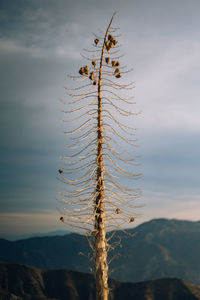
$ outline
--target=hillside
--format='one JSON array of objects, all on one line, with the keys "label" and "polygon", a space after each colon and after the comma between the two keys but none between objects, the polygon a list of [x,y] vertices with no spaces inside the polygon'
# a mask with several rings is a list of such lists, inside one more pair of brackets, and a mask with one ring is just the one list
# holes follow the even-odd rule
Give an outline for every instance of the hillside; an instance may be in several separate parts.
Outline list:
[{"label": "hillside", "polygon": [[[113,271],[112,277],[121,281],[126,281],[136,282],[168,277],[180,278],[200,285],[200,222],[195,222],[160,219],[146,222],[134,229],[129,230],[127,236],[122,232],[117,232],[116,235],[121,235],[125,237],[121,240],[122,247],[118,247],[111,255],[119,254],[119,258],[112,261],[109,268]],[[85,272],[89,272],[89,261],[87,256],[90,251],[86,238],[83,236],[75,234],[69,234],[64,236],[33,238],[12,242],[2,239],[0,241],[0,260],[15,263],[25,264],[44,269],[70,269]],[[80,250],[85,256],[79,254]]]},{"label": "hillside", "polygon": [[[4,300],[8,299],[25,300],[83,300],[87,299],[90,300],[94,299],[95,292],[94,283],[93,275],[78,272],[62,270],[52,270],[46,271],[23,265],[10,264],[1,262],[0,265],[0,298]],[[134,299],[141,300],[153,299],[158,300],[196,300],[200,299],[200,288],[194,285],[179,279],[163,279],[159,280],[137,283],[121,283],[114,280],[110,280],[110,285],[111,289],[110,294],[110,300]]]}]

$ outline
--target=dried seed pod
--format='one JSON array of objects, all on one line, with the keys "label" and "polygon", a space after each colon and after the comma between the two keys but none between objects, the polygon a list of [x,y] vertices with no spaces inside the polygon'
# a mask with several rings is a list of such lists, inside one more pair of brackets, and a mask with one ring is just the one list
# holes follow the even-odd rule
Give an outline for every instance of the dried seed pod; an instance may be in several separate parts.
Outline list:
[{"label": "dried seed pod", "polygon": [[95,68],[96,64],[96,61],[92,61],[92,64]]},{"label": "dried seed pod", "polygon": [[99,43],[99,39],[95,39],[94,42],[96,45]]},{"label": "dried seed pod", "polygon": [[116,75],[114,76],[117,78],[121,78],[121,74],[119,73]]},{"label": "dried seed pod", "polygon": [[111,34],[108,35],[108,40],[112,40],[113,38]]},{"label": "dried seed pod", "polygon": [[107,58],[106,56],[105,61],[107,64],[110,62],[110,58],[108,57]]},{"label": "dried seed pod", "polygon": [[93,83],[93,85],[97,85],[97,80],[94,80]]},{"label": "dried seed pod", "polygon": [[133,222],[134,222],[135,218],[133,217],[131,217],[129,221],[130,223]]},{"label": "dried seed pod", "polygon": [[106,49],[109,47],[110,43],[109,41],[106,41],[105,44]]},{"label": "dried seed pod", "polygon": [[117,61],[112,61],[112,67],[119,66],[121,64]]},{"label": "dried seed pod", "polygon": [[62,217],[64,216],[60,217],[60,221],[64,222],[64,217]]},{"label": "dried seed pod", "polygon": [[94,72],[91,72],[89,78],[90,80],[94,80],[95,74]]},{"label": "dried seed pod", "polygon": [[116,61],[112,61],[111,63],[113,68],[116,64]]},{"label": "dried seed pod", "polygon": [[85,66],[84,68],[84,72],[87,76],[88,74],[89,69],[88,66]]},{"label": "dried seed pod", "polygon": [[106,48],[107,51],[108,53],[111,48],[110,45],[106,46]]},{"label": "dried seed pod", "polygon": [[59,169],[58,168],[58,171],[61,175],[63,172],[63,170]]},{"label": "dried seed pod", "polygon": [[81,67],[79,71],[80,76],[81,75],[84,75],[85,71],[84,72],[84,67]]},{"label": "dried seed pod", "polygon": [[117,213],[115,214],[119,214],[120,213],[120,209],[118,207],[115,212]]},{"label": "dried seed pod", "polygon": [[114,74],[116,74],[120,73],[120,72],[119,68],[116,68],[114,72]]},{"label": "dried seed pod", "polygon": [[113,42],[114,46],[118,43],[116,40],[111,41]]},{"label": "dried seed pod", "polygon": [[109,46],[110,48],[114,47],[114,43],[111,41],[110,40]]}]

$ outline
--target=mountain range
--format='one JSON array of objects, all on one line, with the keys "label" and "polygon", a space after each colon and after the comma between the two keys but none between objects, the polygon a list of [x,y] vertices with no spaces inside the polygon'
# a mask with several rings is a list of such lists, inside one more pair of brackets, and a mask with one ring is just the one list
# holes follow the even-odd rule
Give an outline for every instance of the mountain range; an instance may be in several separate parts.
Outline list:
[{"label": "mountain range", "polygon": [[[157,219],[144,223],[133,229],[127,230],[127,234],[122,231],[117,231],[111,243],[115,244],[121,238],[121,244],[109,253],[109,259],[115,258],[110,264],[110,271],[112,271],[112,277],[118,280],[126,282],[136,282],[164,278],[179,278],[196,284],[200,284],[200,222],[183,221],[179,220]],[[24,264],[43,269],[68,269],[84,272],[89,272],[92,264],[88,258],[89,252],[92,258],[92,252],[88,244],[86,237],[78,234],[69,234],[64,236],[43,237],[33,238],[12,242],[4,239],[0,239],[0,260],[12,263]]]},{"label": "mountain range", "polygon": [[34,237],[43,237],[50,236],[65,235],[71,232],[64,230],[55,230],[57,231],[43,232],[38,233],[24,234],[5,234],[0,237],[1,238],[6,239],[12,241],[20,240],[22,239],[26,239]]},{"label": "mountain range", "polygon": [[[95,285],[93,276],[91,274],[87,274],[75,271],[57,270],[41,270],[28,266],[0,262],[0,300],[48,300],[91,300],[95,299]],[[123,283],[111,279],[109,283],[110,291],[110,300],[134,299],[141,300],[200,300],[200,288],[188,282],[179,279],[171,278],[166,278],[152,281],[136,283]]]}]

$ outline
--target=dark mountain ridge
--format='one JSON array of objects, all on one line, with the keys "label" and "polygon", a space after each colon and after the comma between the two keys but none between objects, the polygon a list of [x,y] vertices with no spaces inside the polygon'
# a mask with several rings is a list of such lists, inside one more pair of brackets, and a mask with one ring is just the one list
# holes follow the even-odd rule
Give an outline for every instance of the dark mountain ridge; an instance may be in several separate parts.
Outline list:
[{"label": "dark mountain ridge", "polygon": [[55,230],[57,231],[42,232],[38,233],[24,234],[7,234],[7,235],[5,234],[0,238],[5,239],[11,241],[15,241],[19,240],[26,239],[34,237],[38,237],[55,236],[62,236],[71,233],[71,232],[64,230]]},{"label": "dark mountain ridge", "polygon": [[[200,285],[200,222],[161,219],[157,219],[142,224],[135,228],[127,230],[128,234],[118,231],[113,241],[117,241],[117,236],[122,236],[121,247],[117,247],[111,254],[110,257],[119,254],[119,258],[112,261],[109,269],[113,271],[112,277],[122,281],[131,281],[135,282],[155,279],[169,277],[181,278]],[[44,269],[70,269],[85,272],[89,272],[90,265],[87,256],[91,250],[85,237],[77,234],[70,234],[63,236],[33,238],[12,242],[2,239],[0,241],[0,260],[13,263],[24,264]],[[82,251],[85,255],[78,255]]]},{"label": "dark mountain ridge", "polygon": [[[0,300],[13,300],[23,300],[84,300],[86,299],[91,300],[95,299],[95,286],[94,279],[92,275],[79,272],[62,270],[42,270],[27,266],[0,262]],[[109,283],[110,291],[110,300],[134,299],[141,300],[196,300],[200,299],[200,287],[194,285],[188,282],[179,279],[171,278],[157,280],[137,283],[123,283],[111,279]]]}]

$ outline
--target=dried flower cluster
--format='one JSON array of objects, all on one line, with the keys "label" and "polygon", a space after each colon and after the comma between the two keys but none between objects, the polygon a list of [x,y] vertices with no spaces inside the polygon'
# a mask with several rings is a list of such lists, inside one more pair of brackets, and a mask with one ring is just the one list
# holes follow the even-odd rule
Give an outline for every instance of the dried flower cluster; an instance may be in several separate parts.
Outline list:
[{"label": "dried flower cluster", "polygon": [[[90,71],[93,69],[91,68],[95,68],[97,63],[96,60],[92,60],[91,62],[91,66],[89,68],[87,65],[79,69],[79,74],[83,76],[86,76],[92,81],[93,85],[97,85],[97,83],[98,69],[94,71]],[[106,41],[105,40],[104,45],[108,53],[117,43],[118,43],[116,39],[110,34],[109,34]],[[118,68],[120,64],[118,61],[112,60],[111,63],[111,65],[114,69],[113,75],[117,78],[121,78],[121,76],[119,68]],[[106,57],[105,60],[106,64],[109,64],[110,62],[110,57]],[[97,46],[99,43],[99,39],[95,38],[97,39],[94,39],[94,44]]]}]

